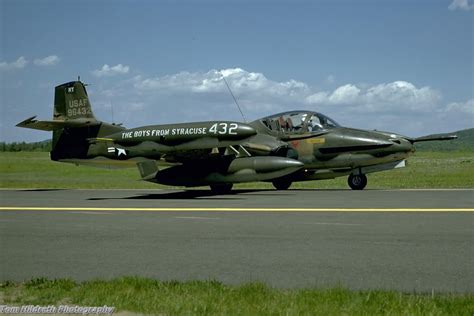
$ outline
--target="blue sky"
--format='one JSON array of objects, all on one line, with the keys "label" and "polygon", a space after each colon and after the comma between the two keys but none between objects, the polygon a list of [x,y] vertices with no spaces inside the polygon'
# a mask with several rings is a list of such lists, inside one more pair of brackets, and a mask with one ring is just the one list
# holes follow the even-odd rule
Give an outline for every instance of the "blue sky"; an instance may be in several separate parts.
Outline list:
[{"label": "blue sky", "polygon": [[412,136],[474,127],[473,75],[474,15],[472,0],[368,1],[83,1],[1,1],[1,53],[0,57],[1,95],[1,141],[34,141],[48,138],[48,133],[14,128],[15,123],[35,114],[44,119],[51,119],[54,86],[74,79],[79,75],[86,82],[94,112],[99,119],[110,121],[112,103],[115,120],[129,126],[217,119],[241,120],[239,114],[221,79],[225,76],[248,118],[253,119],[283,110],[310,109],[322,112],[344,125],[362,128],[390,130]]}]

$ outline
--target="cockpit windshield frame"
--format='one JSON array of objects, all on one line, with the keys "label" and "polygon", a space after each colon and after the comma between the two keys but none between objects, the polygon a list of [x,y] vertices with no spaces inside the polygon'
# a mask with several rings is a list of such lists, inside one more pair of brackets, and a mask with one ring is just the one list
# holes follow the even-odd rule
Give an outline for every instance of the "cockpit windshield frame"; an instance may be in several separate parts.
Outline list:
[{"label": "cockpit windshield frame", "polygon": [[328,129],[341,127],[339,124],[330,118],[320,113],[311,111],[288,111],[265,117],[260,120],[262,124],[272,131],[275,132],[287,134],[293,134],[316,133]]}]

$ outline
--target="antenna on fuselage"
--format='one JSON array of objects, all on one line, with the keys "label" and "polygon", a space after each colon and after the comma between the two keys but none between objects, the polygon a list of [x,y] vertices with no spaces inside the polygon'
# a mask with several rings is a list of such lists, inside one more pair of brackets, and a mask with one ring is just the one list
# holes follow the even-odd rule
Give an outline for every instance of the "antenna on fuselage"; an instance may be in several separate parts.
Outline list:
[{"label": "antenna on fuselage", "polygon": [[245,123],[247,123],[246,117],[245,116],[242,111],[240,106],[237,101],[231,89],[226,80],[224,75],[222,73],[222,79],[223,79],[225,84],[233,99]]},{"label": "antenna on fuselage", "polygon": [[112,101],[109,101],[111,113],[111,124],[114,125],[118,126],[122,126],[123,123],[116,123],[114,119],[114,109]]},{"label": "antenna on fuselage", "polygon": [[113,106],[112,101],[109,101],[110,105],[111,115],[111,121],[112,125],[115,125],[114,116]]}]

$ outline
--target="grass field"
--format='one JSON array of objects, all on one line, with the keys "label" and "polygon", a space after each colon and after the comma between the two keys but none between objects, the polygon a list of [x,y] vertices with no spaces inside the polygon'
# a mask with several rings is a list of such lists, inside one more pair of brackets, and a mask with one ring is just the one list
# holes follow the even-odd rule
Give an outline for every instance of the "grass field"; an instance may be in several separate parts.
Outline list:
[{"label": "grass field", "polygon": [[371,315],[472,315],[474,311],[474,296],[470,294],[404,294],[392,291],[349,291],[341,288],[329,289],[298,289],[278,290],[259,283],[254,283],[237,286],[228,286],[216,281],[164,282],[149,279],[133,277],[127,277],[106,281],[91,281],[79,283],[69,280],[56,280],[36,279],[22,284],[4,283],[0,288],[0,303],[12,305],[54,305],[63,304],[87,306],[113,306],[118,311],[126,311],[138,313],[166,315]]},{"label": "grass field", "polygon": [[[149,183],[139,180],[139,174],[137,168],[112,170],[94,168],[54,162],[49,159],[49,153],[41,152],[0,152],[0,188],[50,188],[115,189],[119,188],[128,189],[152,189],[169,187]],[[408,160],[408,167],[368,175],[368,189],[409,188],[474,188],[474,152],[470,151],[463,152],[418,152]],[[291,188],[337,189],[348,188],[346,176],[337,179],[294,183]],[[252,188],[259,189],[274,188],[268,183],[247,183],[236,185],[235,188]]]}]

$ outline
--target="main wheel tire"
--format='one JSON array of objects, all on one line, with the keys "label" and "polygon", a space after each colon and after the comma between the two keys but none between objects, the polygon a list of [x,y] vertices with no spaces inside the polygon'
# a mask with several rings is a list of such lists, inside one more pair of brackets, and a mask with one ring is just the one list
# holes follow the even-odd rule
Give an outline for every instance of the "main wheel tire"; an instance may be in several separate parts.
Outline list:
[{"label": "main wheel tire", "polygon": [[348,185],[354,190],[363,190],[367,184],[367,177],[363,174],[357,175],[353,175],[351,174],[348,178]]},{"label": "main wheel tire", "polygon": [[278,190],[286,190],[290,187],[292,183],[290,180],[283,179],[280,179],[272,181],[273,186]]},{"label": "main wheel tire", "polygon": [[210,187],[212,192],[216,194],[227,194],[231,192],[233,185],[232,183],[226,183],[224,184],[211,184]]}]

